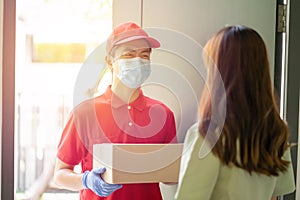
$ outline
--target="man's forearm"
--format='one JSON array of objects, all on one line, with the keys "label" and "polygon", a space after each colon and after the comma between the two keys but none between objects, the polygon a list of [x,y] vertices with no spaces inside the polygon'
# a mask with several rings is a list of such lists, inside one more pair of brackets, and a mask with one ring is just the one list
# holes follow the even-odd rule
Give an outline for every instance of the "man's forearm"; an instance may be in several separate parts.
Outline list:
[{"label": "man's forearm", "polygon": [[57,186],[62,189],[65,189],[74,191],[78,191],[82,189],[84,189],[84,187],[82,184],[82,175],[84,174],[79,174],[70,169],[61,169],[57,171],[56,171],[54,175],[54,181]]}]

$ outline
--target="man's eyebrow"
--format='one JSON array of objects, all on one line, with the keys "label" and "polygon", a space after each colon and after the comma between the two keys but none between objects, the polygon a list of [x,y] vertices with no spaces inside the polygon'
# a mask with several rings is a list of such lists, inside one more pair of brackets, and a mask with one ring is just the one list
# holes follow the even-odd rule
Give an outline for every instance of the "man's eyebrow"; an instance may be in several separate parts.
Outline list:
[{"label": "man's eyebrow", "polygon": [[126,52],[132,52],[136,50],[131,48],[130,48],[126,47],[128,48],[125,48],[121,51]]}]

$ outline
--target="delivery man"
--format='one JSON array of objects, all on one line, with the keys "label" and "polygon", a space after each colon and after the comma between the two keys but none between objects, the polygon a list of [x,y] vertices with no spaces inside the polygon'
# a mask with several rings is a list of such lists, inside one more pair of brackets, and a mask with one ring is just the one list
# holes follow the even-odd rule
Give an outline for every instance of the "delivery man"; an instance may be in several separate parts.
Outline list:
[{"label": "delivery man", "polygon": [[[57,185],[62,188],[75,191],[80,191],[80,199],[83,200],[148,200],[162,200],[159,183],[115,184],[108,184],[101,178],[101,174],[105,172],[106,168],[93,168],[93,155],[92,148],[93,144],[106,143],[173,143],[177,142],[176,135],[176,127],[173,112],[165,105],[157,100],[144,96],[140,86],[147,79],[151,72],[150,61],[151,49],[160,47],[160,42],[150,36],[140,27],[137,24],[130,22],[117,25],[107,40],[106,52],[107,51],[106,61],[112,73],[112,84],[108,86],[107,90],[101,95],[83,102],[74,108],[68,120],[64,129],[58,146],[56,167],[55,168],[54,180]],[[76,173],[73,168],[80,163],[82,169],[82,173]]]}]

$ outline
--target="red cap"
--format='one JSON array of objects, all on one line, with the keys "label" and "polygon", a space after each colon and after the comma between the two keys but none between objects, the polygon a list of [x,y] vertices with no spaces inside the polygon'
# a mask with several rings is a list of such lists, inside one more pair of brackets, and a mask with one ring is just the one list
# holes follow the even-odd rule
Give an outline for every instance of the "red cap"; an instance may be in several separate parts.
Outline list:
[{"label": "red cap", "polygon": [[160,42],[155,39],[151,37],[149,37],[147,33],[139,26],[136,24],[132,22],[126,22],[115,27],[113,31],[110,35],[108,39],[106,44],[106,48],[107,54],[109,54],[113,47],[127,42],[139,39],[145,39],[149,44],[150,48],[156,48],[160,47]]}]

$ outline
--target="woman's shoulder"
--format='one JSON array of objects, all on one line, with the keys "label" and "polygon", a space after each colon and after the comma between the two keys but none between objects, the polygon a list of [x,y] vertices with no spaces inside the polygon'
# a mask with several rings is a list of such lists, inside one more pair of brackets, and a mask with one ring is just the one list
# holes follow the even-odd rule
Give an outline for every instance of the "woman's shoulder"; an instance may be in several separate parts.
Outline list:
[{"label": "woman's shoulder", "polygon": [[198,124],[197,122],[195,123],[191,126],[188,129],[186,133],[185,139],[185,143],[190,143],[195,140],[199,140],[198,139],[202,140],[202,138],[199,138],[200,134],[199,135]]},{"label": "woman's shoulder", "polygon": [[185,143],[187,146],[192,145],[198,148],[198,158],[201,159],[202,159],[208,156],[217,158],[212,152],[212,150],[214,146],[215,143],[212,143],[211,139],[210,141],[210,136],[203,136],[199,130],[199,122],[197,122],[191,126],[187,131],[187,133],[185,137]]},{"label": "woman's shoulder", "polygon": [[188,129],[185,136],[185,143],[197,142],[199,146],[200,145],[204,145],[206,149],[207,147],[205,146],[209,145],[209,142],[207,138],[206,138],[200,133],[199,128],[199,124],[198,122],[194,123],[192,126],[191,125]]}]

